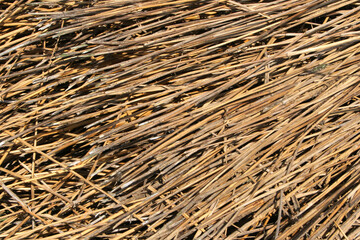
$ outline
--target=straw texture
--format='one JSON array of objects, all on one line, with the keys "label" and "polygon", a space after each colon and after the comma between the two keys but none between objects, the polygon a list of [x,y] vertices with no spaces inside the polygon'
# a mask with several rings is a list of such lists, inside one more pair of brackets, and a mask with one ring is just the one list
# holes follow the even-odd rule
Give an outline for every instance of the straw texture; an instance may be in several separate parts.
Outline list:
[{"label": "straw texture", "polygon": [[62,1],[4,0],[0,5],[0,239],[292,239],[360,239],[360,30],[360,2],[356,0],[279,0],[275,1],[225,0],[146,0]]}]

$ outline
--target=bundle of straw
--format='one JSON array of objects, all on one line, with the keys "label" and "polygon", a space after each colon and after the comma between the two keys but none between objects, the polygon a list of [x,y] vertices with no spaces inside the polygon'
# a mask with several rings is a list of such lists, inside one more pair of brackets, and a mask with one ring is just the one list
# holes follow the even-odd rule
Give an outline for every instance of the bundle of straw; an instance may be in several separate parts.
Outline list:
[{"label": "bundle of straw", "polygon": [[360,98],[360,2],[356,0],[134,0],[67,1],[53,0],[2,0],[0,4],[0,238],[5,239],[360,239]]}]

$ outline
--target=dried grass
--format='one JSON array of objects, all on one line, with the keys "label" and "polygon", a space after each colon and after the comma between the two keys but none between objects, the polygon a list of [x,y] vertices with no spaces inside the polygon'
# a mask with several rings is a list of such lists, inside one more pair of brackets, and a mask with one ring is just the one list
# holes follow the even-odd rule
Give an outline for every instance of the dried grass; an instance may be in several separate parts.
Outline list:
[{"label": "dried grass", "polygon": [[307,0],[289,1],[189,0],[33,1],[33,0],[0,1],[0,172],[0,238],[5,239],[350,239],[360,239],[360,160],[359,156],[360,142],[360,4],[358,0]]}]

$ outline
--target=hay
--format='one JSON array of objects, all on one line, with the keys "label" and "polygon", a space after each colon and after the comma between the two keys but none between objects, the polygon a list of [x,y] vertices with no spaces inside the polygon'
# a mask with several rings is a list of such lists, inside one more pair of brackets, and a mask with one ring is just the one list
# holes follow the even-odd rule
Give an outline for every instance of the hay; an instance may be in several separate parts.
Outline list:
[{"label": "hay", "polygon": [[18,0],[0,2],[0,186],[0,238],[5,239],[323,239],[360,239],[360,158],[360,98],[360,4],[358,0],[300,0],[294,1],[185,0],[49,1]]}]

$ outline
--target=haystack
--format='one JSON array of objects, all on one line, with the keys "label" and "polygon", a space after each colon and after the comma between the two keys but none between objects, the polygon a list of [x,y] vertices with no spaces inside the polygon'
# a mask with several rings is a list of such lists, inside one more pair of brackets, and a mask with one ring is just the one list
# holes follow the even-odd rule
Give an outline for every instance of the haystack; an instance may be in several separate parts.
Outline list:
[{"label": "haystack", "polygon": [[2,0],[0,7],[0,239],[7,239],[307,239],[360,239],[360,24],[360,2],[356,0],[92,0],[85,1],[35,0]]}]

